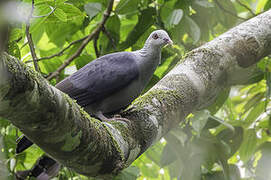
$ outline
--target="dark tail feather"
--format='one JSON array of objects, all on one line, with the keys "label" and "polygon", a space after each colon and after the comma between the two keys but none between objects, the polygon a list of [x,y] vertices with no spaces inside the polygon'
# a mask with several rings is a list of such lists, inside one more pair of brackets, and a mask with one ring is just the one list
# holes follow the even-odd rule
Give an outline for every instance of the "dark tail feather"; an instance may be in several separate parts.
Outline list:
[{"label": "dark tail feather", "polygon": [[61,167],[59,163],[58,163],[54,160],[46,155],[44,155],[38,159],[35,164],[31,170],[22,171],[16,172],[17,180],[20,180],[27,179],[27,177],[34,177],[38,180],[49,180],[57,175]]},{"label": "dark tail feather", "polygon": [[32,145],[33,145],[33,141],[32,143],[26,136],[23,136],[19,141],[17,144],[16,151],[17,154],[22,152],[26,149]]}]

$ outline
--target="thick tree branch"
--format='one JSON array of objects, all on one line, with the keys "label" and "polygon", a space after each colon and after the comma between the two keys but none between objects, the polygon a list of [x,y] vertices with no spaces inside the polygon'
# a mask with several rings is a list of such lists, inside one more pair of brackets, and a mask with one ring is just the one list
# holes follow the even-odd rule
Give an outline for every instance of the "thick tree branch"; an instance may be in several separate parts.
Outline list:
[{"label": "thick tree branch", "polygon": [[31,11],[26,23],[26,38],[27,36],[28,43],[30,50],[33,60],[34,66],[36,71],[40,72],[40,70],[37,60],[38,59],[35,51],[35,47],[33,41],[32,36],[29,30],[30,30],[30,21],[32,17],[34,10],[34,0],[32,0],[32,6]]},{"label": "thick tree branch", "polygon": [[82,43],[75,53],[66,60],[64,62],[58,69],[49,76],[48,75],[47,79],[50,80],[58,76],[74,59],[79,56],[87,44],[101,31],[104,25],[109,17],[112,10],[113,5],[114,1],[115,0],[110,0],[107,8],[103,15],[103,18],[101,22],[97,27]]},{"label": "thick tree branch", "polygon": [[232,73],[244,69],[248,69],[265,56],[271,53],[271,10],[264,13],[241,24],[210,42],[192,51],[184,57],[184,62],[178,65],[144,95],[136,99],[121,115],[129,120],[123,121],[119,119],[109,122],[102,122],[90,117],[73,101],[66,95],[48,84],[46,80],[16,59],[11,57],[6,54],[2,54],[0,60],[0,116],[9,120],[47,153],[62,164],[71,168],[79,173],[91,176],[102,176],[107,178],[128,166],[140,155],[157,140],[167,133],[170,129],[177,126],[189,113],[206,107],[212,103],[222,89],[233,84],[230,77]]}]

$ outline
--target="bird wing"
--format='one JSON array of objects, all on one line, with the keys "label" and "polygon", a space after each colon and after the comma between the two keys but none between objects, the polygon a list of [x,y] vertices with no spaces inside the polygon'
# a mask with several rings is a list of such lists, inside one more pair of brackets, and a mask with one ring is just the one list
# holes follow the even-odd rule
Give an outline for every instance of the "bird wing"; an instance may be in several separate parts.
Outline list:
[{"label": "bird wing", "polygon": [[100,101],[123,88],[129,85],[131,82],[139,77],[139,69],[136,63],[136,58],[134,54],[130,52],[121,52],[119,53],[114,53],[103,56],[91,62],[79,70],[56,85],[57,88],[67,94],[72,98],[76,100],[78,104],[84,107],[90,104]]}]

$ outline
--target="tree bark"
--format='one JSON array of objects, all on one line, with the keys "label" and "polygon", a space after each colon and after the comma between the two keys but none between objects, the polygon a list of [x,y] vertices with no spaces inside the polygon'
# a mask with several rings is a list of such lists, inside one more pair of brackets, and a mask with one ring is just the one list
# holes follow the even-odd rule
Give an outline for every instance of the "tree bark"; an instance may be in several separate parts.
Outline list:
[{"label": "tree bark", "polygon": [[[152,88],[142,96],[136,99],[121,115],[129,120],[119,120],[109,122],[101,122],[91,117],[78,106],[75,101],[49,84],[43,77],[16,59],[2,52],[0,60],[0,116],[9,120],[34,142],[53,158],[64,165],[73,169],[79,173],[90,176],[110,177],[129,165],[150,146],[163,136],[172,128],[178,125],[191,112],[205,108],[213,102],[221,90],[234,84],[242,83],[254,68],[254,64],[267,55],[271,53],[271,10],[270,10],[232,29],[210,42],[188,53],[180,63]],[[236,71],[242,73],[243,78],[235,78]]]}]

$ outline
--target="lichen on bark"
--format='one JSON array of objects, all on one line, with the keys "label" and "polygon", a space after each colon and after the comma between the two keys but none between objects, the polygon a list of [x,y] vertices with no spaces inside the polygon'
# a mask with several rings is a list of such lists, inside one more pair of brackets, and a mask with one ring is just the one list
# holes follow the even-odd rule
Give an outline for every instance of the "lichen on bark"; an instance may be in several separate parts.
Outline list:
[{"label": "lichen on bark", "polygon": [[[230,77],[231,73],[250,67],[262,58],[270,53],[271,43],[271,10],[270,10],[234,28],[213,40],[187,54],[182,61],[160,81],[144,95],[138,98],[125,110],[121,114],[124,119],[117,119],[111,122],[102,123],[96,119],[91,117],[73,100],[55,88],[49,85],[47,81],[24,64],[6,54],[1,54],[0,59],[0,116],[9,120],[47,153],[55,159],[64,165],[70,167],[79,173],[91,176],[105,176],[110,177],[129,165],[158,139],[164,135],[173,127],[179,124],[187,115],[195,110],[203,109],[210,105],[224,88],[228,88],[232,84],[242,83],[242,79],[237,80]],[[253,50],[247,59],[247,52]]]}]

